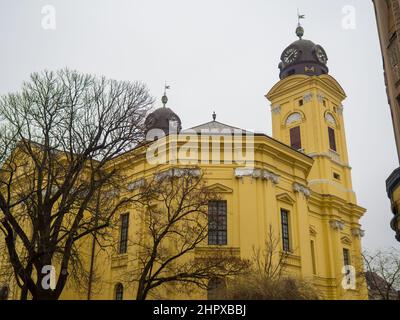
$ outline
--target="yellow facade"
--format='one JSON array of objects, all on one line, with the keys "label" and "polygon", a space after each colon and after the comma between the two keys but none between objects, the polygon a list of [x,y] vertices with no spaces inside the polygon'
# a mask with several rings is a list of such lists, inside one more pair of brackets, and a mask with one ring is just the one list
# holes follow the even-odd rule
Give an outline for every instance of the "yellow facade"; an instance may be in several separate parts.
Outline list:
[{"label": "yellow facade", "polygon": [[[295,74],[282,79],[265,95],[271,104],[273,137],[255,133],[253,146],[254,158],[251,166],[244,167],[234,162],[228,164],[222,157],[219,162],[202,163],[202,137],[196,143],[198,150],[195,154],[187,155],[188,165],[195,165],[200,168],[209,187],[217,192],[227,203],[227,245],[218,250],[231,250],[244,259],[251,259],[254,248],[263,248],[270,225],[277,237],[282,238],[281,218],[280,211],[285,209],[289,214],[290,251],[287,262],[291,274],[314,283],[324,299],[367,299],[367,290],[363,281],[356,279],[356,288],[346,290],[342,284],[344,277],[343,268],[344,264],[343,249],[349,250],[351,264],[357,267],[361,260],[361,238],[363,233],[359,220],[366,211],[357,204],[352,185],[344,126],[342,103],[346,96],[344,91],[335,79],[328,74],[314,75]],[[103,252],[89,236],[82,244],[82,249],[86,253],[88,269],[92,261],[97,277],[89,294],[87,290],[79,290],[69,282],[61,297],[63,299],[115,299],[116,284],[121,283],[124,288],[124,299],[135,299],[135,286],[121,277],[132,268],[132,257],[137,254],[133,247],[128,247],[127,253],[120,255],[111,251]],[[146,152],[151,144],[145,144],[115,159],[111,165],[120,168],[130,183],[185,164],[175,163],[159,165],[150,164],[146,158]],[[207,299],[207,291],[199,289],[190,296],[176,294],[172,285],[165,291],[159,291],[160,297],[171,299]],[[140,224],[130,215],[128,235],[130,239],[140,234]],[[295,127],[300,133],[301,147],[298,151],[291,147],[291,131]],[[171,136],[157,141],[168,149],[176,138]],[[205,245],[195,251],[194,255],[205,254],[213,247]],[[11,298],[18,299],[19,291],[16,285],[11,285]],[[113,231],[116,243],[119,235],[117,231]],[[198,136],[190,132],[185,135]],[[224,139],[232,139],[229,134]],[[230,127],[219,123],[223,127]]]},{"label": "yellow facade", "polygon": [[[351,261],[355,263],[361,259],[360,225],[359,221],[365,210],[357,205],[351,182],[350,169],[348,161],[341,102],[346,97],[339,84],[330,76],[308,77],[301,74],[281,80],[267,95],[272,105],[273,129],[273,138],[263,135],[256,135],[254,139],[254,169],[245,169],[235,164],[228,165],[223,163],[200,165],[209,186],[217,191],[228,203],[228,243],[227,248],[232,249],[245,259],[251,259],[254,247],[262,247],[265,242],[269,224],[273,226],[274,231],[281,237],[280,209],[286,209],[290,214],[290,245],[292,249],[288,261],[290,270],[294,275],[313,281],[325,299],[366,299],[366,289],[363,282],[358,282],[356,290],[346,290],[342,288],[343,272],[343,249],[347,248],[351,254]],[[118,255],[113,253],[96,255],[95,263],[97,274],[102,276],[96,284],[90,299],[113,299],[115,294],[115,284],[122,282],[125,288],[124,295],[125,299],[133,299],[135,295],[135,287],[121,281],[121,275],[131,268],[129,255],[134,255],[133,248],[128,248],[128,254]],[[146,145],[117,159],[117,164],[129,173],[130,181],[134,181],[157,172],[166,170],[177,165],[154,166],[148,163],[145,156]],[[303,150],[297,151],[289,147],[289,129],[296,125],[301,127]],[[329,149],[327,127],[334,126],[338,147],[336,152]],[[87,299],[87,292],[78,293],[72,287],[64,291],[63,299]],[[194,293],[191,297],[175,295],[172,291],[163,293],[165,298],[195,298],[204,299],[208,296],[204,290]],[[131,219],[129,233],[131,237],[137,233],[139,226]],[[300,113],[302,117],[287,126],[287,118],[294,113]],[[335,125],[327,120],[326,113],[331,114],[336,121]],[[264,179],[259,173],[264,171],[270,173],[270,177]],[[333,173],[340,174],[340,180],[334,177]],[[204,252],[205,248],[198,248],[197,252]],[[303,105],[299,107],[299,100],[303,100]]]}]

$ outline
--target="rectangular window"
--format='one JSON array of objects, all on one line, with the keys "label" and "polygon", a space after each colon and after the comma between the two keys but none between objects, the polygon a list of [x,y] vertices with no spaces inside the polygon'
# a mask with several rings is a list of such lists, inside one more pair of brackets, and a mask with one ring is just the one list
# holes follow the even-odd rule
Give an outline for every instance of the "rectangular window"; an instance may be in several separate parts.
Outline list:
[{"label": "rectangular window", "polygon": [[328,128],[329,142],[330,148],[331,150],[336,151],[337,151],[336,145],[335,132],[333,128],[329,127]]},{"label": "rectangular window", "polygon": [[334,179],[340,181],[341,179],[341,178],[340,174],[336,173],[333,173],[333,175]]},{"label": "rectangular window", "polygon": [[344,247],[343,252],[343,256],[344,266],[347,266],[351,265],[350,254],[349,249],[345,249]]},{"label": "rectangular window", "polygon": [[312,262],[313,274],[315,275],[317,274],[316,269],[316,265],[315,248],[314,242],[315,241],[311,240],[311,252]]},{"label": "rectangular window", "polygon": [[290,143],[291,147],[297,150],[301,149],[301,135],[300,128],[298,125],[297,127],[291,128],[290,131]]},{"label": "rectangular window", "polygon": [[281,209],[281,217],[282,235],[283,247],[283,251],[288,252],[290,251],[290,247],[289,230],[289,212],[285,210]]},{"label": "rectangular window", "polygon": [[122,214],[120,217],[121,221],[120,232],[119,254],[125,254],[127,251],[128,234],[129,222],[129,213],[125,213],[127,214]]},{"label": "rectangular window", "polygon": [[227,201],[210,201],[208,207],[208,245],[227,245]]}]

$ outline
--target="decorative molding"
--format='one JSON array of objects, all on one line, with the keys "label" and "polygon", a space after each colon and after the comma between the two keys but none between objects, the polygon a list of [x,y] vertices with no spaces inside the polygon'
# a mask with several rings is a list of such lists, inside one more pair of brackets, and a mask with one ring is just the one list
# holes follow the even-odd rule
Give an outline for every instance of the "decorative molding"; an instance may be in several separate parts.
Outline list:
[{"label": "decorative molding", "polygon": [[272,112],[275,114],[280,114],[282,109],[281,106],[275,106],[277,107],[272,107]]},{"label": "decorative molding", "polygon": [[321,103],[323,102],[324,98],[325,98],[323,94],[319,93],[317,95],[318,102]]},{"label": "decorative molding", "polygon": [[332,229],[337,230],[343,230],[344,228],[344,222],[340,221],[340,220],[333,219],[329,221],[329,223]]},{"label": "decorative molding", "polygon": [[305,186],[302,185],[298,183],[294,183],[293,185],[293,189],[295,192],[302,193],[305,197],[309,197],[311,194],[311,193],[310,189]]},{"label": "decorative molding", "polygon": [[360,237],[361,238],[365,236],[365,231],[360,228],[352,228],[351,231],[352,235],[356,237]]},{"label": "decorative molding", "polygon": [[187,174],[187,175],[191,176],[198,177],[201,175],[201,169],[194,169],[180,168],[171,169],[174,171],[174,176],[177,177],[181,177]]},{"label": "decorative molding", "polygon": [[313,97],[313,94],[311,93],[306,93],[303,98],[304,102],[307,103],[311,101]]},{"label": "decorative molding", "polygon": [[128,261],[128,255],[126,254],[121,254],[123,255],[113,256],[111,259],[111,267],[112,269],[124,267],[127,267]]},{"label": "decorative molding", "polygon": [[330,124],[336,127],[337,125],[337,123],[334,117],[330,112],[326,112],[325,116],[325,120]]},{"label": "decorative molding", "polygon": [[329,152],[317,153],[309,153],[308,156],[313,158],[316,157],[320,156],[321,157],[327,157],[337,164],[343,167],[351,169],[351,167],[347,164],[344,163],[340,161],[340,155],[338,154],[333,151]]},{"label": "decorative molding", "polygon": [[281,201],[286,203],[292,205],[296,202],[295,201],[288,193],[281,193],[283,194],[279,194],[276,198]]},{"label": "decorative molding", "polygon": [[329,150],[328,153],[331,159],[336,162],[340,162],[340,155],[336,152],[332,150]]},{"label": "decorative molding", "polygon": [[120,190],[116,188],[114,188],[110,190],[106,192],[105,191],[105,196],[110,197],[115,197],[119,196],[120,192]]},{"label": "decorative molding", "polygon": [[255,179],[262,178],[262,179],[271,181],[275,184],[279,184],[279,176],[265,169],[256,169],[242,168],[239,168],[235,169],[235,178],[251,177]]},{"label": "decorative molding", "polygon": [[351,239],[347,236],[343,236],[342,238],[341,236],[341,242],[344,244],[351,245],[352,243]]},{"label": "decorative molding", "polygon": [[145,182],[145,180],[146,179],[142,178],[141,179],[134,181],[128,184],[127,189],[130,191],[132,191],[141,187],[144,186]]},{"label": "decorative molding", "polygon": [[236,178],[251,177],[256,178],[257,176],[257,174],[255,172],[256,169],[244,168],[236,168],[235,171],[235,176]]},{"label": "decorative molding", "polygon": [[155,177],[157,181],[158,181],[166,177],[181,177],[187,174],[188,175],[196,177],[199,177],[201,174],[201,169],[197,169],[179,168],[175,168],[159,173],[156,174]]},{"label": "decorative molding", "polygon": [[224,185],[219,183],[216,183],[206,188],[214,192],[219,193],[233,193],[233,190],[230,188]]},{"label": "decorative molding", "polygon": [[272,181],[274,184],[278,184],[279,182],[279,176],[267,170],[262,170],[262,178],[266,180]]},{"label": "decorative molding", "polygon": [[339,115],[342,115],[343,113],[343,109],[344,111],[343,105],[339,105],[337,108],[337,111]]},{"label": "decorative molding", "polygon": [[315,236],[316,236],[317,233],[314,226],[310,225],[309,230],[310,235]]},{"label": "decorative molding", "polygon": [[290,114],[287,118],[286,122],[286,126],[288,126],[293,123],[298,122],[303,120],[303,119],[302,115],[298,112],[294,112]]},{"label": "decorative molding", "polygon": [[350,193],[354,193],[354,190],[343,187],[340,183],[326,179],[314,179],[316,180],[311,180],[308,182],[309,186],[311,186],[321,184],[327,184],[331,185],[335,187],[343,192]]}]

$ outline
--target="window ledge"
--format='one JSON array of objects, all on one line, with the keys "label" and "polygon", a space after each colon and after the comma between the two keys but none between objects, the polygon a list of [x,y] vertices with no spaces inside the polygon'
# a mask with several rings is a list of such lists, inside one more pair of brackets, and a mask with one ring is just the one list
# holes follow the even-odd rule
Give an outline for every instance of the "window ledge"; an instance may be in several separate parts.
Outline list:
[{"label": "window ledge", "polygon": [[236,247],[230,247],[226,245],[209,245],[211,246],[203,247],[199,247],[195,248],[195,255],[200,257],[202,256],[222,254],[230,255],[235,256],[240,256],[240,248]]},{"label": "window ledge", "polygon": [[284,255],[285,257],[283,262],[284,264],[296,267],[301,268],[301,257],[291,252],[287,252],[281,251],[281,255],[283,256]]},{"label": "window ledge", "polygon": [[340,160],[340,154],[338,152],[331,149],[329,149],[329,156],[330,156],[332,160],[339,162]]},{"label": "window ledge", "polygon": [[119,255],[112,257],[111,262],[111,268],[115,268],[126,267],[128,263],[128,254],[119,254]]}]

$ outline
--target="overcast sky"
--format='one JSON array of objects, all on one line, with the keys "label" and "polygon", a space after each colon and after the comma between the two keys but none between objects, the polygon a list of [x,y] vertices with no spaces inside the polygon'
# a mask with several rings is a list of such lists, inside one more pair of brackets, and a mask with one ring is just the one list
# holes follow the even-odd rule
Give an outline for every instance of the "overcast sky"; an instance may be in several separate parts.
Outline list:
[{"label": "overcast sky", "polygon": [[[162,94],[165,79],[170,84],[169,105],[181,118],[185,128],[209,121],[215,109],[219,121],[250,130],[272,134],[269,102],[263,96],[279,79],[278,61],[283,49],[296,39],[297,8],[306,15],[304,37],[322,45],[328,53],[330,73],[342,84],[349,98],[343,103],[350,163],[353,168],[353,182],[359,204],[368,210],[362,222],[366,235],[363,241],[364,248],[399,246],[389,225],[391,217],[390,204],[385,191],[385,180],[398,165],[389,108],[385,92],[381,57],[372,2],[365,0],[344,1],[298,0],[106,0],[45,0],[1,0],[0,8],[0,94],[17,90],[32,72],[47,69],[53,70],[65,67],[121,80],[143,80],[158,100]],[[355,26],[347,17],[349,5],[355,9]],[[46,17],[55,8],[55,29]]]}]

